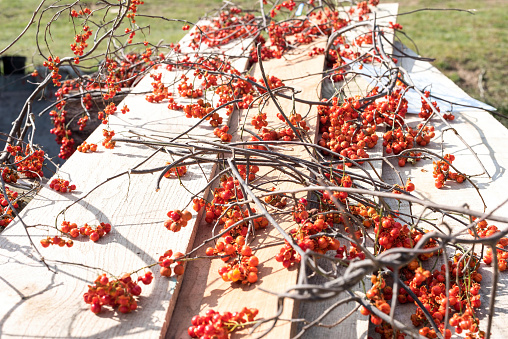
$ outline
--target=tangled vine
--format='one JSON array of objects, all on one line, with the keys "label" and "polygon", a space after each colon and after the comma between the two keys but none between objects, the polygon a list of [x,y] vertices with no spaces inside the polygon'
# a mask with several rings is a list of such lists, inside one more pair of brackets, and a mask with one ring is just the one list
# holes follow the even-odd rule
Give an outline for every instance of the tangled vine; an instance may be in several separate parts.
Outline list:
[{"label": "tangled vine", "polygon": [[[490,337],[499,272],[507,269],[508,230],[491,223],[508,221],[506,217],[461,207],[440,205],[416,197],[417,187],[395,167],[414,166],[432,160],[435,189],[467,182],[479,191],[471,176],[454,167],[454,154],[437,154],[427,148],[436,141],[436,120],[453,130],[454,114],[442,112],[429,90],[417,88],[391,51],[394,47],[385,34],[404,29],[398,24],[379,25],[376,13],[377,0],[357,2],[346,8],[324,1],[262,1],[258,13],[227,5],[215,16],[197,23],[159,17],[153,19],[182,21],[184,31],[191,30],[184,44],[156,45],[136,39],[147,29],[136,24],[136,18],[142,14],[143,0],[122,0],[117,3],[98,1],[101,5],[91,10],[80,1],[37,8],[40,31],[44,13],[56,13],[44,33],[38,31],[37,45],[48,75],[32,74],[42,79],[14,122],[1,155],[2,186],[0,227],[6,227],[20,211],[19,200],[35,193],[42,182],[44,162],[50,158],[34,144],[31,103],[50,83],[58,88],[55,102],[40,114],[49,113],[55,126],[50,131],[61,146],[59,157],[67,159],[77,150],[85,154],[113,148],[122,143],[132,143],[170,153],[174,160],[149,170],[130,169],[117,175],[159,173],[157,188],[162,180],[181,180],[192,166],[215,163],[219,169],[207,186],[193,196],[185,209],[160,212],[169,218],[161,225],[174,234],[186,227],[193,217],[191,209],[213,227],[212,237],[186,254],[168,250],[153,264],[119,276],[99,275],[82,297],[96,315],[107,306],[126,314],[137,309],[142,286],[162,277],[184,274],[187,260],[223,260],[217,276],[234,287],[261,283],[257,252],[265,249],[251,245],[254,238],[263,236],[262,229],[275,228],[281,235],[275,260],[285,269],[300,268],[297,284],[277,297],[281,300],[275,317],[247,307],[234,313],[210,310],[189,320],[189,336],[203,338],[228,338],[230,332],[246,326],[268,325],[265,336],[280,320],[284,298],[319,301],[334,298],[344,291],[350,296],[334,305],[354,300],[359,306],[359,312],[368,318],[383,339],[419,335],[428,338],[450,338],[454,332],[470,338]],[[197,123],[169,141],[118,136],[108,123],[111,116],[130,113],[129,106],[118,107],[116,99],[146,75],[152,79],[152,90],[144,94],[147,104],[161,103]],[[327,67],[322,76],[335,90],[332,96],[321,101],[303,100],[275,74],[265,74],[263,63],[296,51],[325,36],[328,40],[326,47],[314,47],[306,52],[310,57],[325,55]],[[40,240],[41,246],[73,247],[73,239],[84,236],[93,242],[105,241],[116,226],[101,222],[94,226],[77,220],[71,221],[65,220],[48,229],[55,234]],[[76,33],[69,47],[72,55],[64,57],[42,53],[40,37],[47,44],[50,25],[62,15],[72,18]],[[251,39],[249,62],[259,64],[262,78],[236,70],[227,54],[216,52],[220,46]],[[353,65],[384,67],[384,71],[364,95],[347,96],[347,88],[360,75]],[[493,265],[493,279],[487,323],[480,323],[482,265]],[[70,126],[76,124],[81,131],[94,118],[103,129],[103,142],[76,144]],[[284,100],[304,103],[317,112],[317,140],[306,112],[284,111],[277,102]],[[373,177],[366,167],[387,162],[400,179],[398,184]],[[73,194],[77,187],[56,174],[49,186],[62,194]],[[407,91],[416,90],[421,96],[421,110],[417,117],[408,113]],[[211,124],[215,140],[190,138],[191,130],[201,124]],[[414,304],[411,315],[412,327],[397,320],[394,309],[407,303]],[[241,110],[244,118],[237,130],[231,130],[219,110],[226,110],[227,117]],[[99,56],[103,59],[95,73],[83,73],[76,67]],[[70,119],[66,106],[70,100],[78,98],[82,111]],[[266,172],[277,172],[293,185],[291,190],[281,188],[281,180],[268,179]],[[78,78],[63,81],[60,71],[63,65],[77,70]],[[278,124],[270,125],[266,107],[270,101],[277,109]],[[290,216],[293,227],[286,232],[274,218],[278,215]],[[163,80],[163,71],[182,71],[182,75],[169,84]],[[109,21],[95,19],[114,7],[119,14]],[[289,147],[302,150],[305,156],[297,157],[283,152]],[[306,320],[297,337],[320,321]],[[371,150],[382,146],[384,156],[373,157]],[[56,219],[72,206],[87,197],[91,190],[69,205]],[[362,292],[352,288],[361,281],[367,286]],[[5,184],[26,190],[22,195],[11,190]],[[195,253],[204,246],[207,256],[199,257]],[[316,284],[312,277],[318,274],[326,280]],[[17,183],[20,178],[33,180],[31,185]],[[101,108],[92,116],[91,110],[99,101]],[[204,46],[214,53],[198,53]],[[467,143],[460,139],[481,164]],[[430,210],[434,218],[422,216]],[[158,266],[159,275],[149,270]]]}]

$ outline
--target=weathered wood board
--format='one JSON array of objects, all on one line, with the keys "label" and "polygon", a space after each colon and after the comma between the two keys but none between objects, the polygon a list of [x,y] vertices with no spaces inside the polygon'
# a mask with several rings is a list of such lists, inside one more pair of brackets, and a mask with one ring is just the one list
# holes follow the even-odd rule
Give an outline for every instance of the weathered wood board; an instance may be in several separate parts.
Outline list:
[{"label": "weathered wood board", "polygon": [[[327,77],[323,82],[322,97],[328,99],[338,91],[342,91],[346,97],[350,97],[359,96],[364,97],[375,87],[380,85],[371,78],[363,77],[360,72],[356,75],[351,75],[346,77],[345,81],[333,84]],[[381,26],[386,40],[393,44],[394,33],[393,29],[389,28],[389,22],[396,23],[398,8],[398,4],[394,3],[389,3],[385,4],[379,4],[376,8],[374,13],[369,14],[369,18],[372,22],[376,18],[376,25]],[[353,46],[356,38],[370,32],[370,26],[361,26],[352,30],[348,31],[343,35],[346,42]],[[379,180],[381,176],[382,168],[382,161],[370,162],[370,166],[367,162],[362,166],[369,174],[373,178]],[[369,157],[374,158],[380,158],[383,154],[383,148],[381,143],[377,143],[375,147],[368,150]],[[374,46],[369,43],[360,47],[356,46],[355,49],[362,53],[367,53]],[[383,40],[384,51],[389,55],[394,51],[390,44]],[[384,68],[380,65],[369,65],[374,71],[374,73],[380,73],[384,72]],[[357,62],[350,66],[350,70],[358,72],[360,67],[364,65],[362,62]],[[381,140],[384,131],[377,130],[377,135]],[[353,168],[352,172],[363,173],[362,170]]]},{"label": "weathered wood board", "polygon": [[[279,251],[280,245],[259,250],[254,254],[260,258],[259,282],[247,287],[222,281],[217,272],[222,265],[220,260],[209,261],[201,260],[189,263],[171,324],[166,338],[185,338],[191,317],[210,308],[221,311],[238,311],[245,306],[259,309],[259,317],[268,318],[275,315],[277,310],[277,298],[257,288],[280,293],[296,283],[297,269],[284,270],[281,263],[275,261],[274,257]],[[322,71],[324,60],[322,56],[309,57],[307,53],[315,46],[324,47],[326,39],[320,39],[311,44],[303,46],[279,60],[275,59],[263,62],[267,77],[273,75],[279,78],[287,85],[303,91],[295,96],[305,100],[315,101],[319,99],[317,90],[321,77],[318,73]],[[304,116],[309,112],[305,119],[310,129],[308,137],[313,142],[317,119],[317,110],[314,106],[310,111],[307,104],[296,103],[296,111]],[[267,231],[259,231],[251,246],[267,245],[283,240],[275,228],[268,226]],[[279,321],[268,337],[289,338],[293,329],[289,321]],[[278,110],[271,101],[262,111],[267,113],[267,120],[270,127],[278,128],[285,125],[276,117]],[[298,309],[292,300],[286,299],[281,319],[290,319],[297,315]],[[200,226],[195,242],[195,247],[210,237],[210,227],[204,221]],[[295,146],[282,153],[304,158],[309,158],[303,148]],[[276,216],[276,220],[287,232],[293,225],[290,215],[283,218]],[[284,112],[289,115],[293,106],[293,101],[281,98],[279,101]],[[249,112],[242,110],[238,120],[241,124],[248,113],[248,122],[257,112],[256,107]],[[274,185],[279,190],[297,188],[297,185],[282,183],[278,185],[273,184],[264,188],[270,189]],[[261,78],[259,64],[255,64],[253,76],[257,79]],[[284,180],[284,176],[276,173],[268,176],[260,180],[279,178]],[[258,177],[268,173],[272,168],[261,168]],[[250,134],[244,133],[244,141],[250,140]],[[301,76],[315,74],[299,80]],[[197,254],[204,255],[205,248]],[[246,127],[253,130],[249,122]],[[233,132],[236,126],[232,126]],[[245,334],[249,331],[241,331]]]},{"label": "weathered wood board", "polygon": [[[89,267],[99,267],[118,275],[152,263],[167,249],[184,252],[192,246],[196,230],[195,246],[209,237],[210,227],[204,223],[194,226],[201,216],[195,216],[188,227],[175,234],[162,227],[168,210],[184,207],[191,196],[181,185],[192,192],[198,191],[207,181],[213,171],[212,165],[202,166],[206,175],[192,166],[183,181],[163,179],[160,192],[154,191],[157,175],[126,175],[107,183],[81,202],[67,211],[65,219],[79,223],[110,222],[113,226],[113,232],[97,243],[76,241],[73,248],[55,248],[41,249],[38,241],[47,235],[55,235],[45,227],[54,225],[58,213],[103,180],[135,166],[154,152],[150,148],[121,143],[112,151],[105,150],[94,154],[75,154],[62,168],[59,175],[77,184],[78,192],[66,195],[59,194],[45,187],[21,214],[36,245],[55,274],[47,269],[31,248],[20,221],[13,222],[0,236],[0,333],[6,337],[142,337],[164,336],[168,325],[167,338],[185,338],[190,318],[208,308],[235,311],[245,306],[258,308],[262,317],[275,315],[277,299],[257,288],[281,292],[296,282],[296,270],[287,271],[272,258],[279,250],[278,245],[256,253],[261,259],[260,282],[250,287],[233,287],[221,280],[217,272],[222,262],[202,260],[190,263],[183,279],[155,279],[152,285],[144,286],[138,310],[130,314],[119,316],[110,310],[97,317],[89,312],[81,296],[100,271]],[[505,199],[508,180],[503,174],[508,162],[504,149],[508,137],[505,128],[484,111],[454,106],[456,118],[452,125],[466,140],[478,156],[491,176],[482,175],[473,179],[481,191],[488,209],[494,208]],[[120,136],[133,136],[132,131],[141,134],[158,134],[161,141],[173,137],[192,125],[193,120],[183,119],[181,112],[168,111],[166,103],[148,105],[143,94],[133,94],[124,100],[131,110],[126,116],[112,116],[110,126]],[[469,184],[451,184],[440,190],[435,189],[431,161],[423,161],[413,168],[408,165],[400,170],[404,178],[411,177],[417,188],[416,194],[432,201],[460,206],[466,202],[473,210],[481,210],[483,205],[475,189]],[[468,149],[438,120],[434,120],[438,134],[429,149],[440,154],[441,148],[439,141],[444,132],[444,153],[454,153],[457,159],[453,164],[468,174],[480,174],[482,169]],[[289,79],[299,76],[301,71],[311,74],[322,71],[322,58],[309,59],[305,52],[301,55],[289,55],[287,59],[264,62],[267,74]],[[327,337],[362,338],[366,336],[364,329],[367,318],[355,315],[333,330],[333,334],[309,331],[308,337]],[[402,65],[410,72],[427,74],[432,80],[456,89],[454,84],[427,63],[402,58]],[[508,307],[508,301],[503,290],[507,279],[502,272],[498,292],[492,338],[502,337],[505,326],[501,313]],[[318,75],[298,81],[284,81],[288,85],[304,90],[302,98],[316,100],[315,89],[320,80]],[[294,330],[289,322],[280,321],[270,336],[288,338]],[[144,164],[142,168],[158,167],[173,159],[161,152]],[[271,243],[281,240],[276,231],[269,228],[263,241],[259,237],[253,245]],[[298,305],[287,299],[282,318],[287,319],[297,315]],[[488,296],[492,277],[489,268],[482,267],[484,278],[482,294]],[[190,134],[206,138],[214,129],[210,127],[199,127]],[[397,183],[390,167],[378,171],[384,180]],[[137,93],[149,90],[151,79],[147,77],[135,88]],[[87,141],[98,142],[103,138],[100,127]],[[272,103],[267,107],[271,121],[277,121],[275,107]],[[300,307],[299,316],[318,313],[310,307]],[[313,109],[307,117],[308,125],[315,128],[315,113]],[[169,82],[182,73],[167,72],[164,82]],[[342,307],[339,312],[330,316],[330,323],[346,313]],[[292,102],[280,99],[286,113],[292,106]],[[495,214],[508,213],[508,206],[502,206]],[[304,156],[304,152],[296,147],[290,153]],[[181,293],[178,297],[174,316],[170,318],[181,285]],[[484,310],[489,305],[488,297],[482,298]],[[55,261],[83,264],[82,266],[61,264]],[[297,109],[307,113],[307,105],[301,105]],[[288,227],[292,222],[281,220],[281,225]],[[280,189],[289,189],[291,185],[279,185]],[[255,78],[262,77],[256,68]],[[240,121],[247,112],[241,112]]]},{"label": "weathered wood board", "polygon": [[[164,336],[182,278],[157,279],[150,285],[143,287],[138,310],[122,316],[108,309],[97,316],[90,312],[82,297],[88,285],[102,272],[99,268],[118,276],[125,272],[131,272],[158,261],[159,256],[168,250],[187,252],[194,238],[196,216],[178,233],[167,231],[163,225],[168,210],[183,209],[192,196],[191,192],[198,192],[207,182],[213,170],[213,165],[190,166],[188,173],[182,180],[162,179],[160,192],[154,191],[158,174],[136,175],[124,175],[107,183],[65,212],[65,219],[77,224],[107,222],[112,223],[113,231],[94,244],[90,241],[76,241],[73,248],[41,248],[39,239],[57,234],[55,229],[47,231],[49,227],[60,224],[64,218],[60,216],[55,223],[58,213],[106,179],[133,168],[154,153],[153,149],[134,144],[118,143],[116,148],[91,154],[75,153],[59,171],[58,176],[69,180],[78,187],[72,194],[59,194],[45,186],[23,211],[21,215],[37,248],[42,254],[47,264],[55,273],[48,270],[31,247],[25,229],[18,219],[0,234],[0,330],[1,336],[14,338],[37,337],[67,338],[72,337],[112,338],[117,337],[150,338]],[[110,116],[109,126],[120,137],[133,136],[132,131],[142,135],[157,134],[165,141],[195,124],[197,119],[185,119],[182,112],[168,110],[167,103],[149,104],[142,92],[151,91],[151,78],[146,76],[120,106],[127,105],[131,111],[127,114]],[[160,152],[138,169],[155,168],[174,160],[168,155]],[[244,55],[251,40],[247,39],[233,48],[221,48],[233,55]],[[210,126],[198,126],[190,135],[203,137],[211,135],[214,129]],[[98,128],[86,141],[100,144],[102,138],[102,128]],[[166,82],[180,75],[176,72],[162,71]],[[238,66],[242,72],[247,64],[245,59],[240,59]]]},{"label": "weathered wood board", "polygon": [[[369,321],[368,317],[362,316],[359,312],[355,312],[350,316],[339,324],[333,327],[321,326],[316,326],[307,330],[303,338],[329,338],[333,337],[350,338],[367,338],[369,331]],[[346,293],[341,293],[339,296],[322,302],[302,302],[300,306],[299,318],[303,318],[311,320],[316,318],[341,299],[345,299],[350,296]],[[343,89],[347,97],[351,97],[356,95],[364,96],[377,84],[373,84],[358,75],[354,80],[344,85]],[[382,18],[377,20],[377,24],[383,26],[388,26],[388,22],[396,23],[396,17],[398,9],[398,4],[380,4],[376,10],[376,17]],[[357,307],[357,303],[351,302],[337,307],[326,316],[320,323],[324,325],[331,325],[346,315]],[[373,179],[379,180],[382,175],[382,161],[371,162],[372,166],[366,163],[362,166]],[[378,158],[382,156],[383,152],[382,142],[378,142],[374,148],[368,150],[368,153],[371,158]],[[346,32],[345,36],[351,41],[361,33],[369,31],[363,27]],[[324,82],[323,96],[330,96],[335,90],[331,87],[325,88],[326,85],[330,86],[331,82]],[[385,35],[388,40],[393,42],[393,31],[384,27]],[[311,279],[311,282],[316,283],[324,282],[324,279],[317,275]],[[349,168],[349,170],[355,173],[364,174],[362,170],[355,168]],[[362,284],[358,284],[355,290],[363,293],[364,291]],[[385,48],[387,53],[391,53],[392,49],[391,45],[386,44]],[[382,140],[383,131],[377,131],[378,137]],[[370,280],[367,278],[365,282],[367,290],[369,288]]]},{"label": "weathered wood board", "polygon": [[[472,153],[446,125],[438,118],[432,118],[431,123],[436,129],[436,136],[426,149],[439,155],[452,154],[457,158],[453,163],[459,170],[468,175],[482,174],[471,178],[485,201],[487,212],[497,208],[507,197],[508,178],[503,171],[508,165],[508,158],[505,151],[508,140],[508,130],[489,113],[481,109],[476,109],[454,105],[453,110],[456,119],[449,123],[463,138],[475,153],[490,175],[483,174],[483,168]],[[414,195],[433,202],[461,207],[467,206],[476,211],[484,211],[484,205],[476,189],[468,181],[461,184],[448,181],[442,189],[437,189],[434,184],[432,160],[422,160],[415,166],[407,165],[402,168],[397,166],[396,161],[391,161],[399,171],[404,181],[410,177],[416,188]],[[461,103],[488,108],[488,106],[471,98],[449,79],[427,62],[399,56],[400,65],[409,72],[409,76],[416,76],[422,84],[431,85],[431,94],[443,98],[450,96]],[[508,299],[504,291],[508,279],[505,272],[501,272],[499,281],[491,338],[503,338],[507,328],[503,314],[508,306]],[[492,268],[482,264],[480,270],[483,276],[481,295],[482,306],[479,312],[480,320],[480,330],[486,330],[487,318],[492,281]],[[398,305],[397,318],[408,324],[414,307],[405,305]],[[383,164],[383,180],[393,183],[398,183],[398,178],[388,165]],[[396,49],[417,58],[416,53],[400,43],[395,43]],[[457,223],[447,218],[445,220],[455,233],[464,228]],[[392,200],[392,206],[403,212],[409,212],[408,203],[398,204]],[[494,215],[505,215],[508,211],[506,204],[495,211]],[[423,214],[425,218],[440,218],[438,214],[427,211]],[[409,114],[408,121],[415,125],[422,120]],[[413,213],[417,215],[422,212],[422,207],[413,205]],[[439,106],[443,112],[453,108],[441,102]],[[420,98],[409,103],[416,108],[420,106]],[[508,225],[494,223],[503,231]],[[449,248],[449,255],[454,254],[453,250]]]}]

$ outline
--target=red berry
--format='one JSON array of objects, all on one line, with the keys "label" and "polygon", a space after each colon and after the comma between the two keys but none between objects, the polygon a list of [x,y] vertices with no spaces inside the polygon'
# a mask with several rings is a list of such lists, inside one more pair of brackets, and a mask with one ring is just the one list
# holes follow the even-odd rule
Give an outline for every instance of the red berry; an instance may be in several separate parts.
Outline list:
[{"label": "red berry", "polygon": [[101,312],[101,305],[98,303],[93,303],[90,308],[90,309],[93,313],[97,314]]},{"label": "red berry", "polygon": [[92,240],[94,242],[98,241],[100,237],[98,233],[94,231],[95,232],[92,232],[89,236],[90,240]]}]

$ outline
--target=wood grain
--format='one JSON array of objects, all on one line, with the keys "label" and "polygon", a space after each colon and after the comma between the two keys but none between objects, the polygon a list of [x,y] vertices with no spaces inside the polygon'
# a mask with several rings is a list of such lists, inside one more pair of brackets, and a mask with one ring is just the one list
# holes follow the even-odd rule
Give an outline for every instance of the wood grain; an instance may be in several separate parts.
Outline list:
[{"label": "wood grain", "polygon": [[[0,333],[5,337],[19,338],[36,337],[67,338],[71,337],[110,338],[116,337],[151,338],[164,335],[182,278],[156,278],[151,285],[143,286],[138,310],[124,316],[107,309],[97,316],[90,312],[82,297],[88,286],[101,272],[97,267],[118,276],[124,272],[130,272],[155,262],[167,250],[186,252],[193,243],[196,215],[180,233],[170,232],[163,227],[167,211],[184,208],[194,192],[198,192],[207,182],[213,170],[212,165],[190,166],[188,173],[180,182],[174,179],[163,179],[160,191],[156,192],[155,185],[158,174],[138,175],[123,175],[104,184],[90,195],[66,211],[65,219],[79,224],[109,222],[113,227],[112,232],[94,244],[90,241],[76,241],[73,248],[41,248],[39,241],[42,237],[57,234],[47,228],[61,223],[64,217],[57,214],[106,179],[133,168],[154,153],[153,149],[134,144],[119,143],[115,149],[89,154],[75,153],[60,169],[58,176],[69,180],[78,187],[72,194],[59,194],[45,186],[23,211],[21,215],[35,244],[54,273],[48,270],[31,247],[25,230],[19,219],[12,223],[0,236]],[[135,138],[139,135],[158,134],[164,141],[195,124],[197,119],[185,119],[181,111],[170,111],[165,103],[151,104],[146,101],[144,94],[135,94],[151,90],[151,78],[146,76],[119,106],[127,105],[130,109],[129,114],[111,116],[109,126],[118,136]],[[160,152],[139,168],[148,169],[164,165],[174,160],[168,155]],[[251,40],[221,49],[233,55],[243,55],[249,52],[243,49]],[[214,129],[210,126],[199,126],[191,134],[195,136],[209,137]],[[100,144],[102,138],[102,127],[99,127],[86,141]],[[182,73],[162,71],[164,75],[164,81],[169,82]],[[244,57],[237,66],[242,72],[247,65]]]},{"label": "wood grain", "polygon": [[[369,319],[358,312],[355,312],[339,324],[330,328],[325,326],[316,326],[309,329],[305,332],[303,338],[356,338],[361,339],[366,338],[369,334]],[[310,321],[317,318],[336,303],[350,296],[346,293],[342,293],[338,296],[319,303],[313,302],[301,302],[298,318],[304,318]],[[347,97],[364,96],[376,85],[371,83],[359,75],[342,87]],[[376,17],[382,18],[377,21],[377,25],[388,26],[388,22],[396,22],[398,8],[398,4],[380,4],[376,10]],[[326,325],[332,325],[355,309],[358,304],[351,302],[337,307],[321,320],[321,324]],[[358,174],[365,175],[364,169],[373,179],[380,180],[383,172],[383,163],[380,161],[362,164],[363,170],[356,168],[347,169]],[[381,142],[378,142],[374,148],[368,150],[369,157],[374,158],[380,158],[383,154],[383,148]],[[363,27],[349,31],[345,35],[349,42],[362,33],[368,32],[368,28]],[[364,288],[368,289],[371,286],[370,279],[365,279],[363,286],[360,282],[351,292],[364,292]],[[323,96],[331,96],[335,90],[331,86],[331,82],[324,82],[324,87],[328,85],[328,88],[323,88]],[[317,284],[325,282],[325,279],[317,275],[310,279],[310,282]],[[393,30],[384,28],[386,38],[393,43]],[[386,44],[386,53],[391,53],[392,49],[391,45]],[[383,131],[377,131],[379,139],[382,140]],[[359,49],[365,52],[368,47]],[[336,87],[340,87],[344,84],[339,83]]]},{"label": "wood grain", "polygon": [[[255,252],[260,260],[259,274],[260,280],[255,284],[247,287],[224,282],[216,272],[222,265],[222,261],[216,260],[211,262],[197,261],[188,265],[181,293],[176,306],[174,316],[166,338],[184,338],[192,316],[211,308],[220,311],[239,311],[243,306],[258,308],[260,317],[269,318],[277,313],[277,298],[260,290],[259,288],[279,293],[296,283],[297,269],[285,270],[280,263],[275,261],[274,256],[279,252],[280,246],[274,246]],[[313,43],[296,50],[279,60],[275,59],[263,62],[267,76],[273,75],[281,79],[285,84],[302,91],[296,97],[308,100],[319,100],[317,89],[321,79],[320,75],[311,75],[322,71],[324,60],[322,56],[310,57],[306,54],[314,47],[324,47],[326,39],[319,39]],[[307,104],[296,103],[296,111],[303,116],[308,113],[305,120],[310,128],[308,139],[312,141],[316,130],[317,110],[314,106],[310,111]],[[269,225],[267,230],[258,235],[251,246],[266,245],[282,240],[277,230]],[[262,111],[267,113],[267,120],[270,127],[278,128],[285,126],[276,116],[279,111],[271,101]],[[279,321],[269,337],[289,338],[293,329],[288,321]],[[210,227],[201,222],[195,242],[195,247],[210,237]],[[291,319],[296,315],[298,310],[293,301],[286,299],[282,319]],[[309,159],[303,148],[298,146],[282,153]],[[276,217],[276,221],[287,231],[295,224],[286,217]],[[284,112],[289,115],[293,104],[290,100],[280,98],[279,102]],[[241,125],[247,113],[249,118],[258,113],[255,108],[249,112],[242,110],[238,118]],[[269,184],[279,189],[292,189],[300,186],[281,182],[279,185]],[[253,74],[256,79],[261,79],[260,67],[256,63]],[[284,178],[280,173],[271,173],[267,179]],[[261,167],[258,177],[266,174],[272,169]],[[266,326],[255,332],[259,334]],[[302,79],[296,79],[306,75],[310,75]],[[247,128],[253,129],[248,122]],[[244,140],[251,139],[249,134]]]},{"label": "wood grain", "polygon": [[[505,173],[508,163],[506,148],[508,141],[507,129],[486,111],[453,105],[453,111],[456,119],[449,124],[465,139],[487,170],[491,177],[485,174],[472,177],[473,183],[478,187],[487,207],[486,211],[491,211],[499,206],[507,197],[508,178]],[[449,182],[441,189],[435,188],[434,184],[432,160],[422,160],[415,166],[408,165],[400,169],[393,161],[394,166],[400,171],[403,179],[410,178],[416,187],[415,196],[437,203],[461,207],[466,205],[473,210],[484,211],[483,203],[476,189],[468,181],[461,184]],[[426,148],[439,155],[454,154],[456,158],[453,164],[461,171],[469,175],[481,174],[483,169],[474,156],[452,131],[438,118],[432,118],[431,123],[436,129],[436,136]],[[439,84],[439,88],[445,88],[447,91],[439,91],[435,85],[432,95],[444,98],[448,95],[466,102],[473,100],[450,80],[429,63],[400,56],[401,65],[412,75],[417,76],[429,84]],[[491,338],[502,338],[506,329],[505,315],[508,304],[508,295],[504,292],[508,282],[507,275],[503,271],[499,277],[498,292],[495,301],[495,310]],[[482,263],[479,270],[483,276],[481,294],[482,305],[479,310],[480,330],[486,330],[493,274],[492,268]],[[396,314],[398,319],[405,323],[410,321],[409,317],[414,310],[413,306],[399,305]],[[398,178],[388,166],[384,165],[383,180],[397,184]],[[449,218],[443,220],[456,232],[463,229],[461,225]],[[426,210],[423,217],[441,221],[441,215]],[[396,43],[396,48],[412,56],[418,55],[402,44]],[[392,207],[397,208],[403,212],[409,212],[407,203],[398,204],[392,200]],[[496,210],[495,215],[505,215],[508,211],[508,206],[505,205]],[[409,115],[407,120],[411,125],[416,124],[422,119]],[[420,206],[413,205],[413,213],[417,215],[423,211]],[[506,229],[508,225],[496,223],[500,229]],[[440,106],[443,112],[451,107]],[[419,102],[413,102],[414,107],[418,107]],[[449,248],[449,255],[454,254],[453,250]],[[429,268],[434,265],[428,262]]]}]

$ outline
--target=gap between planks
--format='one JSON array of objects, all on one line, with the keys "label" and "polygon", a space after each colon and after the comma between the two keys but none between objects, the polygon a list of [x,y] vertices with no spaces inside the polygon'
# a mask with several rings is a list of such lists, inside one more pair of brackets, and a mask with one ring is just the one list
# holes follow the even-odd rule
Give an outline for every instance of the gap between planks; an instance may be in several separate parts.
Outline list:
[{"label": "gap between planks", "polygon": [[[366,339],[369,334],[369,318],[362,315],[357,311],[339,324],[331,328],[316,326],[311,328],[306,331],[302,338],[306,339],[323,338],[333,338],[331,337],[354,339]],[[341,299],[345,299],[350,296],[346,293],[342,293],[338,296],[321,302],[302,302],[298,318],[304,318],[310,321],[317,318],[330,307]],[[374,86],[362,77],[358,76],[355,80],[343,88],[347,98],[356,96],[354,95],[365,96]],[[398,4],[380,4],[376,11],[376,16],[382,18],[377,20],[377,24],[383,26],[388,26],[388,22],[396,22],[398,8]],[[321,320],[321,324],[333,324],[337,321],[356,308],[357,302],[349,302],[337,307]],[[374,180],[380,180],[383,174],[383,165],[382,161],[372,162],[372,168],[367,162],[362,166]],[[377,131],[379,141],[373,149],[369,149],[368,153],[371,158],[380,158],[383,154],[382,142],[383,131]],[[327,88],[323,88],[323,95],[326,99],[333,94],[334,90],[330,82],[323,82]],[[356,29],[348,32],[346,36],[349,40],[353,40],[361,32],[366,31],[361,29]],[[310,282],[318,284],[326,281],[321,277],[318,275],[310,279]],[[393,43],[393,30],[384,29],[388,40]],[[364,292],[364,287],[360,282],[351,292]],[[348,168],[348,170],[360,174],[365,174],[360,169]],[[368,289],[370,285],[370,279],[364,279],[365,288]],[[389,44],[385,53],[390,54],[392,49]],[[330,267],[323,267],[326,269]]]}]

